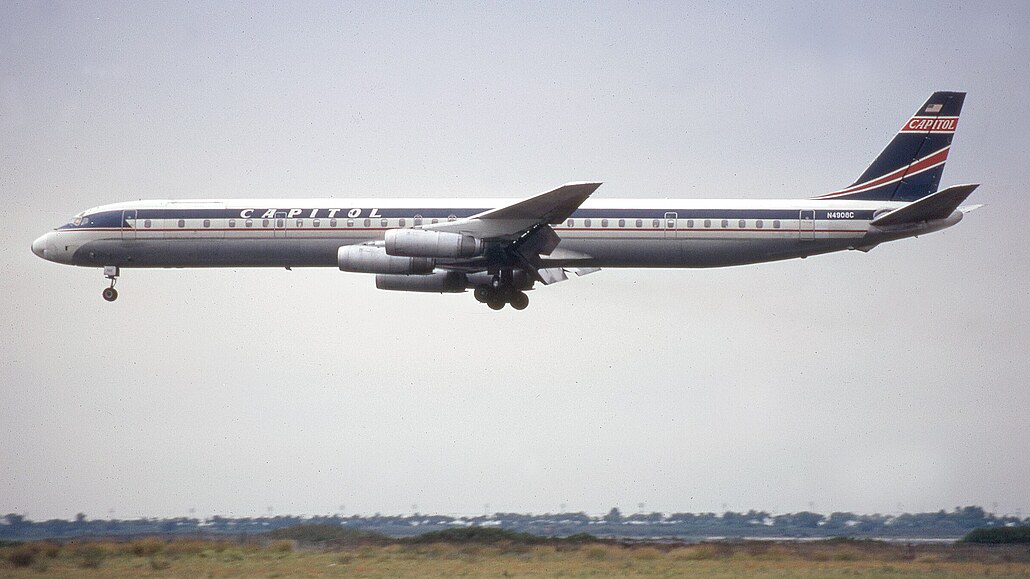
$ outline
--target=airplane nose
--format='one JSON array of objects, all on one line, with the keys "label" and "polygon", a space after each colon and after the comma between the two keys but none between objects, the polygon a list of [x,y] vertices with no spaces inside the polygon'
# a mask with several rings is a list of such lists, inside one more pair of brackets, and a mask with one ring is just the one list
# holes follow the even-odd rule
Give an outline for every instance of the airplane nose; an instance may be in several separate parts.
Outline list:
[{"label": "airplane nose", "polygon": [[45,259],[47,258],[46,251],[47,234],[39,237],[32,243],[31,248],[32,252],[39,257]]}]

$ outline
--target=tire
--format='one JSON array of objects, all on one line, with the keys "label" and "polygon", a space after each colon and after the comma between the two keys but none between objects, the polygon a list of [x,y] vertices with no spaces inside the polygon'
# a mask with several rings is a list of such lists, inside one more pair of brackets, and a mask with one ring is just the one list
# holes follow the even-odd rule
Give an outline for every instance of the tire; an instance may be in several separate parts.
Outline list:
[{"label": "tire", "polygon": [[514,309],[519,310],[523,310],[527,308],[529,304],[529,297],[524,292],[518,291],[511,296],[510,303]]},{"label": "tire", "polygon": [[112,302],[116,300],[118,296],[118,292],[113,288],[109,287],[104,289],[102,293],[103,299],[109,302]]},{"label": "tire", "polygon": [[506,304],[506,302],[500,300],[494,300],[487,302],[488,306],[493,310],[497,311],[503,309]]},{"label": "tire", "polygon": [[474,296],[477,301],[481,303],[488,303],[491,299],[493,297],[493,293],[492,289],[484,287],[478,287],[474,289]]}]

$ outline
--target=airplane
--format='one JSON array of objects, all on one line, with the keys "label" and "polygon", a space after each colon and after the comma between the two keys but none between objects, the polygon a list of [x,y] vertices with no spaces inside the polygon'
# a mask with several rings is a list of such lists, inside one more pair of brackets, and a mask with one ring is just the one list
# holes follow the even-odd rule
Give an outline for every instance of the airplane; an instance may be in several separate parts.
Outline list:
[{"label": "airplane", "polygon": [[51,262],[101,268],[110,284],[101,294],[106,301],[117,300],[115,285],[122,268],[245,267],[336,267],[343,271],[373,274],[378,289],[415,292],[462,293],[471,289],[475,299],[498,311],[509,305],[520,311],[529,305],[528,290],[569,279],[567,274],[585,275],[606,268],[703,268],[759,263],[848,250],[869,251],[880,244],[949,228],[981,205],[961,206],[979,184],[957,185],[938,190],[964,99],[963,92],[935,92],[913,115],[860,177],[848,187],[810,198],[776,200],[634,199],[591,199],[600,182],[573,182],[525,199],[263,199],[157,200],[116,203],[87,210],[32,242],[32,253]]}]

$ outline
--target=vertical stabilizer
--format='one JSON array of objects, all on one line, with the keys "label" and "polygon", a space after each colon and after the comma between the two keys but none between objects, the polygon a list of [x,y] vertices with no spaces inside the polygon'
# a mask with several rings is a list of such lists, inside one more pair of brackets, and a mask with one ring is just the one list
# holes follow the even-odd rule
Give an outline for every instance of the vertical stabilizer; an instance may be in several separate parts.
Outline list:
[{"label": "vertical stabilizer", "polygon": [[936,192],[939,186],[965,96],[963,92],[935,92],[926,102],[902,127],[894,138],[856,182],[848,188],[817,197],[821,199],[855,199],[897,201],[914,201]]}]

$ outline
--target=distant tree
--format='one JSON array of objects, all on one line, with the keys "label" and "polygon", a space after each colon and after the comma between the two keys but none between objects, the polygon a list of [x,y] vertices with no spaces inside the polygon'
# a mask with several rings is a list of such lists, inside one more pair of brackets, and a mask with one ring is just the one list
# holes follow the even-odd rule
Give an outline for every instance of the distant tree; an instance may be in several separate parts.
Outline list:
[{"label": "distant tree", "polygon": [[629,521],[641,523],[660,523],[664,518],[663,514],[658,512],[654,512],[650,513],[636,513],[625,518],[626,521]]},{"label": "distant tree", "polygon": [[20,526],[25,524],[26,520],[24,516],[17,514],[11,513],[4,516],[4,522],[9,525],[14,526]]},{"label": "distant tree", "polygon": [[731,511],[727,511],[722,514],[721,519],[723,526],[730,527],[737,527],[746,524],[746,520],[742,514]]},{"label": "distant tree", "polygon": [[764,511],[757,511],[751,508],[745,516],[749,524],[762,524],[770,516],[768,512]]},{"label": "distant tree", "polygon": [[962,540],[965,542],[988,543],[1013,543],[1030,544],[1030,526],[1023,526],[1019,527],[983,528],[976,529],[968,533]]},{"label": "distant tree", "polygon": [[604,518],[605,522],[614,524],[621,523],[623,518],[621,511],[617,507],[613,507],[609,512]]},{"label": "distant tree", "polygon": [[987,514],[984,509],[978,506],[967,506],[960,509],[956,507],[955,517],[963,526],[972,527],[983,526],[988,525],[994,517]]},{"label": "distant tree", "polygon": [[821,514],[805,511],[796,513],[780,515],[775,518],[775,526],[782,528],[809,529],[818,527],[823,518]]},{"label": "distant tree", "polygon": [[85,514],[80,512],[75,515],[75,523],[80,524],[84,523],[86,520],[86,516]]},{"label": "distant tree", "polygon": [[827,517],[826,526],[829,529],[839,530],[847,528],[849,523],[856,524],[859,517],[850,512],[834,512]]}]

